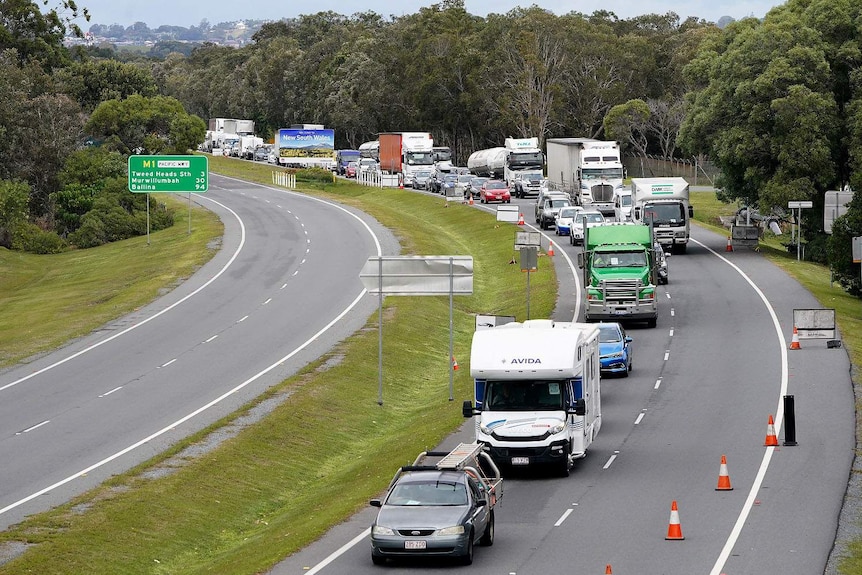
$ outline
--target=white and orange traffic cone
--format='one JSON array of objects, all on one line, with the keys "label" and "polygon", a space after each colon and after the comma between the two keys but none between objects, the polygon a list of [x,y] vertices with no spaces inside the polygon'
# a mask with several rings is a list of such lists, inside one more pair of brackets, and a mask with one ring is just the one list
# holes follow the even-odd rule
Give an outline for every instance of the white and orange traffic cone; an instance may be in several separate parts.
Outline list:
[{"label": "white and orange traffic cone", "polygon": [[684,538],[681,529],[678,508],[676,500],[673,500],[672,504],[667,534],[665,538],[667,540],[683,540]]},{"label": "white and orange traffic cone", "polygon": [[469,193],[468,205],[474,205],[474,201],[473,198],[472,193],[473,192]]},{"label": "white and orange traffic cone", "polygon": [[722,454],[721,459],[720,470],[716,490],[732,490],[732,488],[728,472],[726,456]]},{"label": "white and orange traffic cone", "polygon": [[607,564],[606,567],[605,575],[612,575],[612,569],[610,564]]},{"label": "white and orange traffic cone", "polygon": [[519,218],[517,224],[522,226],[526,224],[525,223],[523,213],[519,213]]},{"label": "white and orange traffic cone", "polygon": [[454,356],[453,355],[451,359],[452,361],[452,367],[454,371],[455,371],[459,370],[459,366]]},{"label": "white and orange traffic cone", "polygon": [[548,256],[552,257],[555,255],[554,248],[554,244],[552,240],[549,244],[549,249],[547,253]]},{"label": "white and orange traffic cone", "polygon": [[801,346],[799,340],[797,327],[794,324],[791,343],[789,349],[794,350],[801,349]]},{"label": "white and orange traffic cone", "polygon": [[770,413],[768,420],[767,432],[765,440],[764,446],[777,446],[779,445],[776,434],[774,424],[773,416]]},{"label": "white and orange traffic cone", "polygon": [[731,236],[727,236],[726,252],[733,252],[732,240]]}]

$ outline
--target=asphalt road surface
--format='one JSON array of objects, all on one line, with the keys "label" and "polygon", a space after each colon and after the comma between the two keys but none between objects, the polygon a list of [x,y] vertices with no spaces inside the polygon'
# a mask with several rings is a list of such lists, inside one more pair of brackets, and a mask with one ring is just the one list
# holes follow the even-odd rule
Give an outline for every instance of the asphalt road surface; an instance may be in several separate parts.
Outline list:
[{"label": "asphalt road surface", "polygon": [[[800,350],[789,350],[793,309],[821,307],[805,289],[759,254],[749,250],[726,252],[726,237],[695,227],[688,253],[670,258],[670,284],[659,289],[659,320],[656,329],[633,326],[628,333],[634,337],[634,370],[629,378],[603,379],[603,426],[586,459],[577,463],[571,477],[565,479],[523,474],[508,478],[496,516],[496,541],[492,548],[477,548],[471,574],[601,573],[610,564],[615,574],[763,574],[809,575],[823,572],[832,546],[854,451],[854,401],[847,354],[843,349],[827,349],[825,340],[802,340]],[[379,572],[371,563],[367,530],[377,510],[369,508],[271,570],[270,575],[350,575]],[[554,318],[563,322],[582,315],[576,283],[576,248],[557,240],[552,229],[543,242],[555,241],[554,264],[560,277],[560,293]],[[385,572],[421,574],[456,568],[441,562],[421,560],[387,566]],[[785,395],[795,399],[796,446],[785,446],[783,407]],[[677,503],[683,540],[666,540],[673,501]],[[722,455],[726,455],[732,491],[716,491]],[[472,424],[466,424],[439,448],[471,440]],[[774,419],[779,447],[764,447],[770,414]],[[530,200],[512,201],[523,205],[529,225]]]},{"label": "asphalt road surface", "polygon": [[212,175],[208,192],[195,197],[195,201],[217,212],[226,225],[220,253],[190,279],[159,300],[51,354],[0,373],[0,528],[5,528],[29,514],[50,508],[165,450],[170,445],[226,415],[330,349],[336,343],[362,326],[377,308],[377,299],[365,294],[358,273],[369,256],[397,254],[396,239],[371,218],[352,209],[301,194]]}]

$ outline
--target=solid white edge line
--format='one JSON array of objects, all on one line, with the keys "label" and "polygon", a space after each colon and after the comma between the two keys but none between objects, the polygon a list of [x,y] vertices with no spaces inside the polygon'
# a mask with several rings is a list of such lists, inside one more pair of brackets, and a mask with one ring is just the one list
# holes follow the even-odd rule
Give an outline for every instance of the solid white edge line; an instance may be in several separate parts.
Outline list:
[{"label": "solid white edge line", "polygon": [[[206,198],[208,200],[220,206],[232,214],[239,223],[241,230],[241,240],[234,253],[221,269],[201,286],[171,305],[149,317],[79,351],[63,359],[0,387],[0,391],[3,391],[48,371],[99,347],[161,316],[199,293],[221,276],[236,259],[244,246],[246,235],[244,224],[238,214],[220,202]],[[196,193],[196,196],[203,197]]]},{"label": "solid white edge line", "polygon": [[331,554],[326,558],[311,569],[306,571],[306,575],[314,575],[332,562],[351,548],[370,535],[370,527],[363,531],[353,539]]},{"label": "solid white edge line", "polygon": [[[782,404],[782,397],[786,395],[788,384],[788,366],[787,345],[776,314],[771,304],[762,291],[740,268],[725,257],[692,238],[692,241],[708,251],[735,270],[756,292],[764,304],[772,320],[778,341],[781,363],[780,388],[778,398],[778,404],[774,420],[776,435],[780,432],[783,417]],[[739,537],[754,504],[757,494],[761,487],[773,453],[774,447],[766,447],[761,464],[742,509],[709,575],[721,575],[725,565]]]},{"label": "solid white edge line", "polygon": [[[304,343],[274,363],[213,400],[176,421],[116,453],[70,476],[0,509],[1,515],[74,480],[126,454],[160,436],[173,430],[180,425],[219,403],[242,389],[288,360],[311,344],[352,310],[367,293],[364,287],[354,300],[340,313]],[[367,223],[358,216],[341,206],[315,197],[302,195],[302,197],[317,201],[339,209],[359,221],[373,238],[378,257],[382,257],[382,249],[379,239]],[[240,250],[237,250],[231,260],[219,273],[191,294],[145,321],[149,321],[180,303],[209,284],[227,269],[227,265],[235,259]],[[91,349],[120,335],[118,334],[87,349]],[[82,353],[82,351],[54,365],[58,365]],[[361,540],[359,535],[349,546]],[[245,230],[243,225],[243,240],[240,247],[244,244]],[[120,333],[131,331],[131,327]],[[236,216],[235,212],[223,206],[230,211]],[[250,182],[242,182],[246,184],[253,184]]]}]

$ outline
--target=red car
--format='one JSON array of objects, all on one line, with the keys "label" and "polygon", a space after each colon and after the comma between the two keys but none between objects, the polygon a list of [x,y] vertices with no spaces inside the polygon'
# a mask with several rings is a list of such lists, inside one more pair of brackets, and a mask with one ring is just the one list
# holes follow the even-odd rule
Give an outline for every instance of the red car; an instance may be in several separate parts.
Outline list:
[{"label": "red car", "polygon": [[480,203],[487,203],[497,201],[503,203],[511,203],[511,196],[506,182],[502,180],[488,180],[480,187]]},{"label": "red car", "polygon": [[345,176],[348,178],[356,178],[357,166],[356,162],[349,162],[345,168]]}]

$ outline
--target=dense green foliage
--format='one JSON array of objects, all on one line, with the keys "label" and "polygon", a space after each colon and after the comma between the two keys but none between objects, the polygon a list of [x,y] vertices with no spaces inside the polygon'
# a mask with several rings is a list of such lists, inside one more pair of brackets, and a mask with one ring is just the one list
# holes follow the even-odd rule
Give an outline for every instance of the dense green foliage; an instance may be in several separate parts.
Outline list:
[{"label": "dense green foliage", "polygon": [[[862,58],[862,5],[852,0],[791,0],[769,13],[762,23],[751,18],[730,25],[720,37],[711,38],[686,68],[687,78],[698,87],[688,95],[689,109],[681,129],[680,143],[688,152],[708,154],[723,172],[718,183],[726,199],[738,199],[767,211],[786,207],[789,200],[812,200],[816,209],[808,210],[802,223],[804,237],[816,245],[823,245],[822,223],[825,192],[849,185],[862,189],[862,137],[862,79],[859,68]],[[848,235],[862,235],[862,228],[850,223],[862,221],[858,216],[850,216],[831,240],[829,250],[812,250],[825,264],[828,259],[844,285],[858,284],[858,267],[850,265]]]}]

